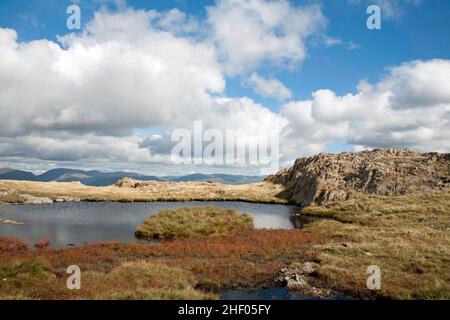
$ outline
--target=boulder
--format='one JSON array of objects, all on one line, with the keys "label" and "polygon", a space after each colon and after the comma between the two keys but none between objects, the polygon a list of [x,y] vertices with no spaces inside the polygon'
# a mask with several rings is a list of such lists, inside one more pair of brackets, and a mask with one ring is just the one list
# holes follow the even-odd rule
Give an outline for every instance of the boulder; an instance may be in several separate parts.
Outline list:
[{"label": "boulder", "polygon": [[297,274],[296,274],[291,277],[287,277],[285,278],[286,284],[286,288],[289,290],[299,291],[302,290],[308,290],[310,287],[306,280],[301,276]]},{"label": "boulder", "polygon": [[23,200],[25,205],[26,204],[32,204],[36,205],[43,204],[52,204],[53,202],[53,200],[49,198],[45,197],[38,197],[26,194],[21,194],[20,196]]},{"label": "boulder", "polygon": [[21,222],[13,220],[4,220],[0,219],[0,224],[18,225],[23,225],[24,223],[25,222]]},{"label": "boulder", "polygon": [[299,263],[295,262],[297,263],[293,263],[288,267],[282,269],[276,279],[276,281],[284,285],[287,290],[300,292],[300,293],[311,296],[327,296],[331,295],[331,290],[324,288],[317,287],[313,284],[317,282],[316,275],[317,277],[318,264],[311,262]]},{"label": "boulder", "polygon": [[129,178],[123,178],[114,185],[121,188],[137,188],[141,186],[144,182],[136,180]]},{"label": "boulder", "polygon": [[302,267],[302,269],[303,273],[309,275],[313,275],[317,273],[318,265],[312,262],[305,262]]}]

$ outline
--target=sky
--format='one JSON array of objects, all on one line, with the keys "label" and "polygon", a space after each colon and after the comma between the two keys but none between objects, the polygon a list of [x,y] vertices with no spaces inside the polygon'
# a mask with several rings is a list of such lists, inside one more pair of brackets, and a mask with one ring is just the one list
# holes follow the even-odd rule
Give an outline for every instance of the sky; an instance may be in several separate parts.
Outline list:
[{"label": "sky", "polygon": [[[5,0],[0,3],[0,165],[39,172],[56,166],[111,170],[127,170],[161,175],[200,172],[216,172],[256,174],[265,163],[248,161],[221,163],[218,151],[213,153],[215,163],[198,160],[194,144],[189,143],[192,162],[179,165],[172,156],[177,141],[173,141],[173,133],[186,129],[193,137],[196,120],[217,138],[232,130],[241,132],[237,141],[264,148],[264,144],[255,137],[263,132],[277,131],[279,146],[270,143],[273,164],[267,169],[273,171],[290,164],[295,158],[325,152],[357,151],[382,147],[408,148],[420,151],[450,152],[450,2],[446,0],[332,0],[325,1],[243,0],[190,1],[184,0],[71,0]],[[379,5],[381,15],[381,29],[370,30],[365,23],[370,15],[366,9],[373,4]],[[81,29],[69,30],[67,7],[76,4],[81,10]],[[225,158],[229,151],[222,148]]]}]

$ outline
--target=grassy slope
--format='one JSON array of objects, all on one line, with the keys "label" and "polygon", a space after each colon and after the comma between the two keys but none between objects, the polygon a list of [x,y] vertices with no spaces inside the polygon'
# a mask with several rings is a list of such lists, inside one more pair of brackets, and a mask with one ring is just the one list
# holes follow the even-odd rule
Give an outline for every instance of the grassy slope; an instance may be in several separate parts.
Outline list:
[{"label": "grassy slope", "polygon": [[[337,287],[356,292],[366,293],[364,285],[368,276],[366,272],[368,265],[377,265],[381,268],[382,280],[381,295],[396,298],[450,298],[450,189],[429,193],[391,197],[371,196],[362,196],[350,201],[330,204],[324,207],[310,206],[302,212],[306,215],[332,218],[317,221],[309,226],[308,230],[324,233],[335,240],[314,247],[322,253],[318,256],[322,261],[321,274]],[[344,241],[350,244],[349,248],[341,245]]]},{"label": "grassy slope", "polygon": [[21,201],[17,194],[29,194],[35,196],[48,197],[54,199],[65,196],[78,198],[84,201],[121,201],[125,202],[136,201],[188,201],[192,200],[207,201],[242,201],[266,203],[286,203],[287,200],[279,197],[278,194],[283,190],[283,186],[265,182],[241,185],[226,185],[218,183],[198,182],[149,182],[147,187],[143,188],[130,188],[113,186],[103,187],[89,187],[77,182],[68,183],[62,182],[45,182],[11,181],[0,181],[0,190],[3,189],[14,191],[14,196],[5,196],[3,199],[0,194],[0,202],[14,202]]},{"label": "grassy slope", "polygon": [[253,228],[253,219],[249,216],[230,209],[215,208],[210,206],[205,207],[191,208],[181,208],[170,210],[164,210],[148,219],[136,229],[136,236],[140,238],[149,239],[162,239],[185,238],[212,236],[221,236],[243,232]]}]

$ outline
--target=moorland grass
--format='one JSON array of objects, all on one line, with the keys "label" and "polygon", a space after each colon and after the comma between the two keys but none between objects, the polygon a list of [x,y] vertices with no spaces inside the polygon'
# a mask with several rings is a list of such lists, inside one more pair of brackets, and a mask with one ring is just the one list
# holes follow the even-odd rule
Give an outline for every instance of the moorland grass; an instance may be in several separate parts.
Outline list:
[{"label": "moorland grass", "polygon": [[[313,206],[303,209],[302,214],[309,216],[330,218],[320,219],[307,226],[307,230],[322,233],[335,240],[314,247],[319,253],[318,257],[321,261],[320,273],[332,285],[356,293],[369,294],[366,287],[367,267],[374,264],[380,267],[382,274],[381,290],[377,292],[379,296],[402,299],[450,299],[450,192],[448,188],[440,191],[400,196],[369,196],[361,195],[349,201],[332,203],[324,206]],[[343,241],[349,245],[342,245]]]},{"label": "moorland grass", "polygon": [[108,272],[100,272],[92,270],[82,272],[82,292],[76,292],[65,289],[65,283],[52,268],[50,260],[43,257],[37,257],[33,259],[16,260],[1,265],[0,270],[0,299],[45,299],[49,297],[60,298],[78,299],[123,300],[135,299],[146,300],[173,299],[177,300],[182,299],[216,299],[216,294],[203,292],[194,288],[196,281],[192,273],[188,270],[172,266],[140,260],[129,262],[125,262]]},{"label": "moorland grass", "polygon": [[[221,290],[243,288],[251,289],[274,286],[273,278],[279,270],[294,261],[310,261],[313,257],[312,246],[325,240],[321,235],[299,230],[251,230],[238,234],[204,238],[187,238],[163,242],[158,245],[151,245],[139,243],[106,243],[90,244],[64,249],[55,249],[35,250],[21,240],[10,238],[0,238],[0,299],[188,299],[214,299]],[[66,286],[67,277],[66,268],[74,263],[81,268],[81,290],[69,290]]]},{"label": "moorland grass", "polygon": [[221,236],[240,233],[249,230],[253,228],[253,218],[247,214],[243,214],[231,209],[216,208],[211,206],[203,206],[205,207],[185,208],[180,208],[169,210],[165,210],[147,219],[144,223],[137,227],[135,234],[137,238],[146,239],[158,239],[163,240],[179,238],[188,238],[214,236]]},{"label": "moorland grass", "polygon": [[4,203],[17,204],[21,204],[25,201],[19,195],[14,193],[10,194],[9,193],[7,194],[0,194],[0,204]]},{"label": "moorland grass", "polygon": [[220,183],[196,182],[146,182],[145,187],[132,188],[115,186],[98,187],[86,186],[78,182],[44,182],[0,180],[0,190],[6,190],[13,191],[13,195],[0,196],[0,202],[15,203],[20,203],[24,200],[18,195],[26,194],[38,197],[46,197],[55,200],[62,197],[78,198],[82,201],[92,201],[99,202],[104,201],[127,202],[186,201],[241,201],[259,203],[271,203],[284,204],[289,201],[280,195],[284,187],[280,185],[267,182],[263,182],[239,185],[228,185]]},{"label": "moorland grass", "polygon": [[[33,250],[22,241],[10,238],[0,238],[0,277],[7,280],[0,281],[0,299],[173,299],[180,298],[205,299],[214,298],[220,290],[238,288],[257,288],[273,286],[273,280],[278,271],[294,262],[313,261],[318,263],[317,277],[329,287],[365,297],[377,297],[400,299],[450,299],[450,189],[444,189],[432,192],[400,196],[371,196],[359,195],[355,198],[344,202],[331,203],[324,206],[313,206],[303,209],[302,214],[326,219],[316,219],[303,230],[249,230],[225,236],[184,238],[163,242],[158,245],[108,243],[87,245],[61,250]],[[81,291],[70,291],[65,286],[67,275],[64,270],[71,264],[79,264],[84,276]],[[382,274],[381,290],[373,292],[366,288],[367,268],[370,264],[380,266]],[[154,264],[164,265],[170,269],[160,268],[156,275],[144,272],[141,263],[147,263],[149,268],[153,268]],[[175,279],[166,279],[172,270],[176,273]],[[135,262],[137,266],[129,267],[130,262]],[[206,289],[213,292],[213,297],[207,293]]]}]

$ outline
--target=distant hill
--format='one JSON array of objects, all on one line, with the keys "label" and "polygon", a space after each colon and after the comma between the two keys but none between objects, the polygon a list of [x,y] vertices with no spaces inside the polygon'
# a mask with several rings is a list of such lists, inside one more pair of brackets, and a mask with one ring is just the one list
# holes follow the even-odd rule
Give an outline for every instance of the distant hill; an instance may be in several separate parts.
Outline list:
[{"label": "distant hill", "polygon": [[146,175],[130,172],[103,172],[94,170],[90,171],[75,169],[60,168],[52,169],[40,175],[35,175],[30,172],[5,168],[0,168],[0,180],[21,180],[47,182],[53,181],[60,182],[74,182],[78,181],[89,186],[105,186],[112,185],[124,178],[130,178],[143,181],[159,181],[178,182],[201,181],[211,181],[220,182],[226,184],[242,184],[262,181],[264,177],[256,176],[233,175],[225,174],[193,174],[181,176],[167,176],[161,177],[150,175]]},{"label": "distant hill", "polygon": [[[47,182],[52,181],[64,181],[65,176],[69,177],[72,175],[80,175],[88,177],[93,176],[94,176],[94,174],[90,174],[87,172],[82,170],[78,170],[62,168],[57,168],[59,169],[53,169],[46,172],[38,176],[38,180],[41,181]],[[99,174],[101,174],[100,171]]]},{"label": "distant hill", "polygon": [[63,174],[63,175],[55,179],[49,181],[65,182],[68,182],[81,181],[81,180],[90,178],[90,176],[80,173],[66,173],[68,174]]},{"label": "distant hill", "polygon": [[[103,174],[90,177],[78,180],[82,183],[89,186],[105,186],[112,185],[122,179],[126,177],[144,181],[165,181],[160,178],[155,176],[151,176],[141,175],[136,173],[124,172],[114,172],[112,173],[103,173]],[[71,181],[77,181],[76,179]]]},{"label": "distant hill", "polygon": [[37,181],[37,177],[32,173],[26,171],[10,169],[8,168],[1,168],[0,171],[0,180],[20,180]]},{"label": "distant hill", "polygon": [[163,178],[167,181],[176,182],[203,181],[209,181],[220,182],[226,184],[241,184],[252,183],[261,181],[263,177],[259,176],[230,175],[228,174],[191,174],[186,176],[174,177],[167,177]]}]

